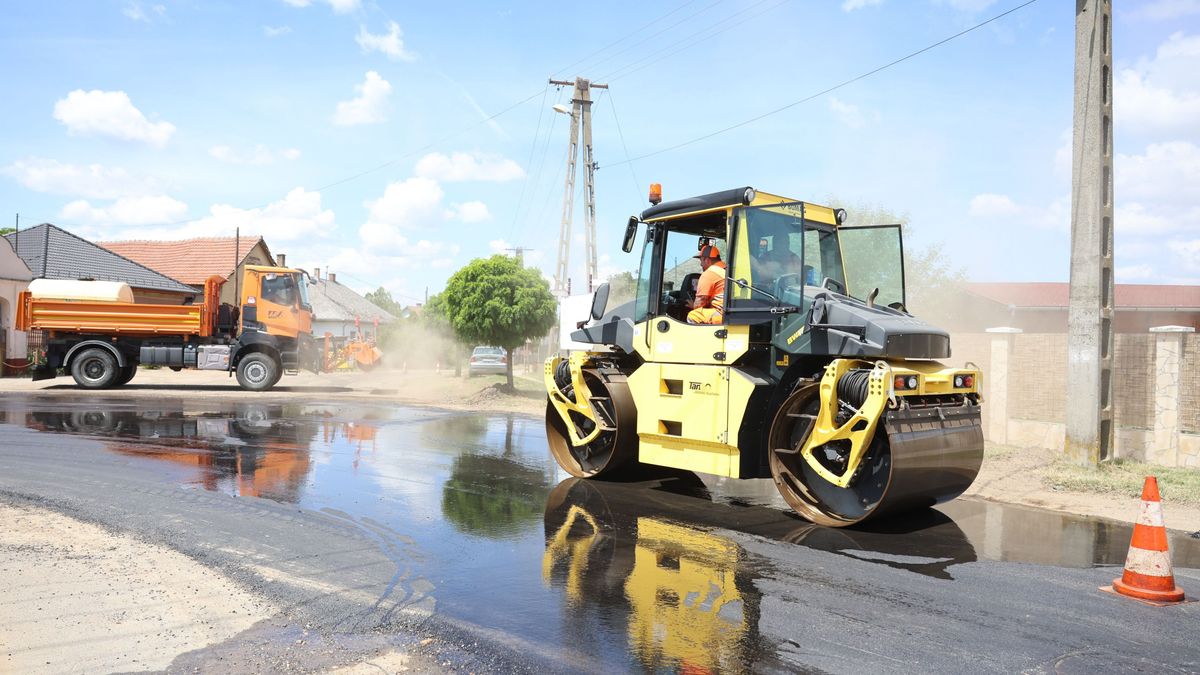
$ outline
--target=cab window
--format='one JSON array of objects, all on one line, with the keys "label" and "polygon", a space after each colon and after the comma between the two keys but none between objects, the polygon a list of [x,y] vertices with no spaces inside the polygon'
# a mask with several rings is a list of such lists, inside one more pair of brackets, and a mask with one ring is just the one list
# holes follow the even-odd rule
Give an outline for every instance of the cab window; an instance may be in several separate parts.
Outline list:
[{"label": "cab window", "polygon": [[738,245],[732,256],[733,264],[732,277],[739,280],[732,292],[732,308],[763,308],[779,303],[802,307],[804,300],[804,286],[819,286],[826,277],[844,284],[837,230],[831,226],[805,220],[803,205],[798,203],[744,209],[738,215]]},{"label": "cab window", "polygon": [[264,301],[285,306],[295,306],[298,295],[293,277],[289,275],[284,275],[269,273],[263,276],[261,284],[261,297]]}]

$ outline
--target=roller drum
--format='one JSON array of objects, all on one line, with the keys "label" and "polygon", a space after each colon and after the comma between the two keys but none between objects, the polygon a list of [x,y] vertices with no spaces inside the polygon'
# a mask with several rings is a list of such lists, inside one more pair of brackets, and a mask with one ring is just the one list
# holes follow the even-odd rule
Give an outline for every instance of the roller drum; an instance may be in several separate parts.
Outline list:
[{"label": "roller drum", "polygon": [[[984,446],[979,406],[966,401],[961,405],[944,405],[890,410],[886,411],[861,462],[859,472],[846,489],[829,483],[808,465],[799,451],[808,437],[819,401],[817,387],[809,387],[793,394],[780,408],[773,422],[768,441],[772,476],[785,501],[804,517],[821,525],[843,527],[886,514],[927,507],[953,499],[969,488],[981,466]],[[819,446],[813,453],[824,452]]]}]

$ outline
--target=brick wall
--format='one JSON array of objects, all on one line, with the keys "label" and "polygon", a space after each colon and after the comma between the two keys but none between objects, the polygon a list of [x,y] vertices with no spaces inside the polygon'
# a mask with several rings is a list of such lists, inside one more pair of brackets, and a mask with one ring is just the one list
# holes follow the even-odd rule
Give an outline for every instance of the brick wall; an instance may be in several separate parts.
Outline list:
[{"label": "brick wall", "polygon": [[951,347],[952,357],[944,361],[947,365],[958,366],[964,365],[968,362],[973,362],[979,367],[983,374],[985,383],[990,371],[991,341],[991,335],[984,333],[964,333],[951,335]]},{"label": "brick wall", "polygon": [[1151,429],[1154,424],[1154,385],[1156,340],[1153,334],[1116,334],[1113,380],[1114,410],[1117,427]]},{"label": "brick wall", "polygon": [[1018,334],[1014,335],[1013,348],[1010,359],[1008,405],[1011,418],[1051,422],[1065,422],[1067,334]]},{"label": "brick wall", "polygon": [[1182,365],[1180,415],[1181,430],[1187,433],[1200,433],[1200,334],[1193,333],[1185,336]]}]

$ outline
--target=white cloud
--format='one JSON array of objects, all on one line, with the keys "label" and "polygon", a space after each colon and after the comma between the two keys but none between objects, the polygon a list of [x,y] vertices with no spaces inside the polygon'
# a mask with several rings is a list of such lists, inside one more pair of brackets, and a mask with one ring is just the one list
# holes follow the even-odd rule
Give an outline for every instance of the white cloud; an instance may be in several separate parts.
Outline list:
[{"label": "white cloud", "polygon": [[144,195],[155,191],[154,181],[132,175],[124,169],[96,164],[86,165],[65,164],[55,160],[35,157],[17,161],[1,169],[0,172],[12,177],[24,187],[33,191],[71,196],[80,196],[92,199],[114,199],[124,196]]},{"label": "white cloud", "polygon": [[520,179],[525,175],[524,171],[515,161],[498,156],[475,153],[456,152],[449,156],[442,153],[432,153],[424,156],[416,164],[414,172],[418,175],[448,182],[475,181],[503,182]]},{"label": "white cloud", "polygon": [[1118,153],[1115,159],[1115,190],[1118,199],[1151,200],[1166,203],[1197,203],[1196,189],[1200,184],[1200,147],[1188,141],[1173,141],[1164,143],[1150,144],[1142,155],[1127,155]]},{"label": "white cloud", "polygon": [[1181,134],[1193,139],[1200,134],[1200,70],[1194,66],[1200,59],[1200,36],[1190,36],[1177,32],[1158,47],[1153,58],[1138,60],[1134,66],[1120,71],[1114,81],[1114,118],[1121,129],[1149,135]]},{"label": "white cloud", "polygon": [[969,12],[979,12],[995,4],[996,0],[935,0],[936,4],[948,6],[955,10]]},{"label": "white cloud", "polygon": [[253,165],[257,166],[268,165],[280,160],[296,160],[301,154],[298,149],[290,148],[275,152],[263,144],[256,144],[253,148],[246,151],[239,151],[227,145],[218,145],[211,148],[209,152],[210,156],[227,163],[239,165]]},{"label": "white cloud", "polygon": [[264,35],[269,38],[272,38],[291,33],[292,29],[289,25],[273,26],[264,25],[263,28]]},{"label": "white cloud", "polygon": [[362,124],[378,123],[384,121],[388,98],[391,92],[391,85],[375,71],[367,71],[364,82],[355,86],[356,98],[338,103],[333,119],[333,124],[341,126],[350,126]]},{"label": "white cloud", "polygon": [[122,13],[131,20],[149,23],[157,18],[164,18],[166,13],[166,7],[161,4],[155,4],[148,7],[138,0],[126,0],[122,7]]},{"label": "white cloud", "polygon": [[459,204],[452,204],[450,208],[452,217],[465,223],[478,223],[490,220],[492,216],[487,205],[481,201],[471,201]]},{"label": "white cloud", "polygon": [[416,57],[414,53],[405,50],[400,27],[396,21],[390,21],[388,25],[388,32],[383,34],[371,34],[365,26],[361,26],[355,40],[365,54],[376,51],[385,55],[393,61],[413,61]]},{"label": "white cloud", "polygon": [[1200,239],[1187,241],[1175,241],[1169,242],[1168,246],[1174,259],[1183,266],[1185,271],[1195,273],[1200,273]]},{"label": "white cloud", "polygon": [[1011,227],[1015,225],[1032,225],[1039,228],[1065,230],[1069,229],[1069,198],[1063,197],[1055,200],[1045,207],[1021,205],[1006,195],[985,193],[977,195],[971,199],[968,212],[971,217],[986,220],[1002,221],[1005,227]]},{"label": "white cloud", "polygon": [[202,236],[227,236],[238,228],[245,232],[263,235],[269,242],[304,242],[324,235],[336,228],[336,217],[332,210],[322,208],[321,193],[314,191],[307,191],[301,187],[295,187],[283,199],[259,208],[243,209],[229,205],[217,204],[210,207],[210,215],[191,222],[179,230],[153,233],[145,236],[155,236],[172,239]]},{"label": "white cloud", "polygon": [[1008,195],[985,193],[977,195],[971,199],[969,207],[969,215],[983,218],[1012,216],[1020,213],[1020,208]]},{"label": "white cloud", "polygon": [[359,232],[364,244],[370,249],[384,254],[401,252],[407,239],[399,234],[400,230],[435,226],[441,223],[445,216],[441,203],[444,193],[436,181],[422,177],[415,177],[389,184],[380,198],[363,202],[368,211],[367,221],[361,226]]},{"label": "white cloud", "polygon": [[175,126],[167,122],[152,123],[132,103],[125,91],[75,90],[55,103],[54,118],[66,126],[71,135],[97,135],[113,137],[121,140],[141,142],[157,147],[164,147],[175,130]]},{"label": "white cloud", "polygon": [[[358,10],[361,6],[361,0],[325,0],[335,13],[344,14]],[[312,5],[312,0],[283,0],[284,3],[290,6],[298,8],[304,8]]]},{"label": "white cloud", "polygon": [[830,109],[841,122],[851,128],[857,129],[863,127],[865,123],[865,118],[861,110],[857,105],[846,103],[835,97],[831,96],[829,99],[829,105]]},{"label": "white cloud", "polygon": [[1193,14],[1200,14],[1200,0],[1156,0],[1152,1],[1145,1],[1137,8],[1127,13],[1132,17],[1153,20],[1170,20]]},{"label": "white cloud", "polygon": [[148,225],[168,223],[181,220],[187,216],[188,204],[165,195],[156,196],[123,197],[106,207],[93,206],[87,200],[76,200],[65,205],[59,214],[63,220],[73,224],[96,225]]},{"label": "white cloud", "polygon": [[846,12],[850,12],[859,9],[872,6],[877,6],[882,4],[884,0],[844,0],[841,6],[842,10]]},{"label": "white cloud", "polygon": [[1115,278],[1118,283],[1132,283],[1156,278],[1158,275],[1157,271],[1153,266],[1144,264],[1121,267],[1115,267]]},{"label": "white cloud", "polygon": [[488,242],[489,248],[492,253],[504,253],[515,247],[506,240],[502,239],[496,239]]}]

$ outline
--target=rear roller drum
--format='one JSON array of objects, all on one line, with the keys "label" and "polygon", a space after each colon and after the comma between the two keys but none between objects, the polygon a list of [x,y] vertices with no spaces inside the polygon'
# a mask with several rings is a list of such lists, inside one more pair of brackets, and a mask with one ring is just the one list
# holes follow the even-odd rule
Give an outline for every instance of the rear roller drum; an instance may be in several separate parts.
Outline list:
[{"label": "rear roller drum", "polygon": [[[603,374],[593,370],[583,370],[583,378],[592,396],[590,404],[601,409],[600,416],[612,422],[593,439],[584,445],[577,446],[573,444],[560,414],[551,402],[547,401],[546,420],[547,436],[551,452],[560,466],[571,475],[582,478],[611,478],[622,468],[632,463],[637,454],[636,410],[624,376],[616,373]],[[579,436],[585,437],[595,429],[595,422],[575,412],[569,412]],[[574,392],[568,383],[561,391],[568,398],[574,401]]]},{"label": "rear roller drum", "polygon": [[[983,448],[982,434],[977,424],[921,433],[893,433],[885,419],[881,419],[856,473],[847,487],[839,487],[829,482],[814,470],[799,452],[810,434],[819,409],[820,401],[818,387],[799,389],[781,405],[773,421],[769,436],[769,463],[774,481],[785,501],[802,516],[820,525],[842,527],[890,512],[929,507],[956,497],[968,488],[980,468]],[[843,474],[849,441],[834,441],[814,449],[814,458],[835,475]]]}]

